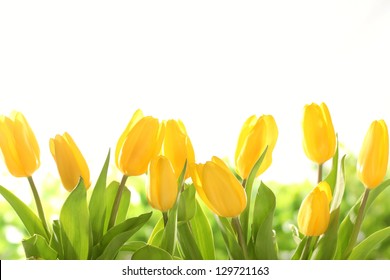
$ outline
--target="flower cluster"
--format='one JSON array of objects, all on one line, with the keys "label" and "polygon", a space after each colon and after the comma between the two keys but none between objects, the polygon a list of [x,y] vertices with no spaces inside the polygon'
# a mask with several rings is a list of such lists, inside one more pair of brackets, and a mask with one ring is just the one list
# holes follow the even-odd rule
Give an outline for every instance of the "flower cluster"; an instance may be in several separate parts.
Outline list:
[{"label": "flower cluster", "polygon": [[[191,259],[215,259],[212,230],[198,198],[214,213],[225,242],[227,255],[232,259],[278,259],[277,244],[272,225],[276,202],[276,198],[271,189],[261,182],[258,187],[256,179],[272,165],[272,155],[278,139],[278,127],[272,115],[252,116],[245,121],[239,134],[235,156],[235,170],[231,169],[223,160],[215,156],[205,163],[197,162],[190,138],[182,121],[178,120],[161,121],[151,116],[146,116],[138,109],[119,138],[115,151],[115,164],[123,175],[121,182],[106,183],[109,154],[88,203],[86,193],[92,184],[88,165],[72,137],[67,132],[49,140],[49,148],[57,167],[62,184],[70,193],[61,210],[60,219],[53,221],[51,228],[47,223],[42,205],[32,177],[40,165],[40,149],[32,130],[22,113],[16,113],[10,117],[0,116],[0,147],[8,170],[14,177],[26,177],[32,189],[39,217],[8,190],[0,185],[0,192],[11,205],[22,220],[31,236],[23,241],[27,258],[64,259],[113,259],[122,251],[131,251],[133,259],[170,259],[174,258]],[[318,183],[302,202],[297,219],[300,241],[292,259],[305,259],[364,258],[363,250],[373,242],[363,241],[356,245],[357,238],[364,216],[370,191],[381,192],[389,183],[382,183],[387,170],[389,145],[387,126],[383,120],[373,122],[366,135],[358,158],[357,175],[365,187],[364,193],[343,222],[339,224],[339,212],[344,190],[344,157],[340,161],[337,139],[330,113],[326,104],[305,105],[302,123],[304,152],[309,159],[318,165]],[[146,213],[137,217],[127,218],[129,191],[126,184],[128,177],[147,174],[146,197],[151,207],[162,212],[161,220],[156,224],[148,242],[131,243],[131,236],[149,220],[151,213]],[[333,163],[330,173],[325,178],[322,166],[331,158]],[[382,238],[376,238],[378,243],[390,234],[390,229],[389,233]]]}]

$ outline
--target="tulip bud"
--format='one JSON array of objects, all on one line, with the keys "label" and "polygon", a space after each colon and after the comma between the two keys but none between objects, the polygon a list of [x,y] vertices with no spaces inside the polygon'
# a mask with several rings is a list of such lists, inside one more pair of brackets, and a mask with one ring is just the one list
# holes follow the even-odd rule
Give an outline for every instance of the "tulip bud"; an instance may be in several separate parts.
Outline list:
[{"label": "tulip bud", "polygon": [[16,177],[29,177],[40,167],[40,150],[34,134],[31,128],[22,113],[16,112],[9,118],[4,116],[0,116],[0,147],[2,151],[7,168],[12,175]]},{"label": "tulip bud", "polygon": [[[195,162],[195,159],[193,147],[189,137],[188,136],[184,124],[180,121],[168,120],[166,124],[165,132],[164,147],[164,155],[169,158],[169,159],[172,164],[175,171],[176,177],[179,177],[187,159],[188,166],[192,166]],[[187,168],[185,179],[189,177],[189,168]]]},{"label": "tulip bud", "polygon": [[177,181],[174,170],[168,158],[164,156],[159,156],[152,159],[150,163],[149,170],[149,183],[146,191],[148,200],[150,205],[154,208],[163,212],[167,211],[173,207],[176,201],[178,190]]},{"label": "tulip bud", "polygon": [[387,125],[383,120],[378,121],[373,121],[365,137],[358,159],[357,166],[357,170],[358,176],[362,183],[369,189],[373,189],[377,187],[383,180],[387,170],[388,162],[389,145]]},{"label": "tulip bud", "polygon": [[68,133],[64,133],[63,136],[57,135],[53,138],[50,139],[50,150],[53,157],[57,165],[57,168],[61,178],[62,183],[66,190],[71,191],[76,187],[81,176],[83,180],[86,188],[88,189],[91,185],[90,178],[90,172],[87,164],[83,156],[72,138]]},{"label": "tulip bud", "polygon": [[306,154],[309,159],[319,164],[322,164],[334,156],[336,149],[336,137],[330,114],[325,102],[318,105],[313,103],[310,105],[306,105],[304,109],[304,113],[302,125],[304,137],[303,138],[303,146]]},{"label": "tulip bud", "polygon": [[272,163],[272,153],[278,137],[278,129],[274,118],[270,115],[264,115],[260,117],[252,116],[248,118],[241,129],[235,154],[235,161],[237,172],[243,179],[247,179],[253,167],[267,146],[269,146],[264,159],[256,175],[256,177],[262,174]]},{"label": "tulip bud", "polygon": [[121,171],[124,174],[128,176],[136,176],[145,173],[152,158],[158,155],[160,151],[164,135],[164,125],[157,120],[157,119],[150,116],[144,117],[141,110],[137,110],[133,116],[127,127],[119,139],[117,144],[115,156],[117,166]]},{"label": "tulip bud", "polygon": [[213,156],[212,161],[208,161],[204,164],[197,164],[190,169],[192,173],[192,178],[198,194],[204,202],[210,209],[212,211],[219,216],[224,217],[237,217],[245,209],[247,200],[245,191],[244,189],[225,163],[220,159]]},{"label": "tulip bud", "polygon": [[329,185],[327,182],[323,181],[309,193],[303,201],[299,210],[298,215],[298,225],[300,232],[307,236],[319,236],[324,233],[325,233],[328,227],[330,218],[330,212],[329,205],[332,198],[331,190]]}]

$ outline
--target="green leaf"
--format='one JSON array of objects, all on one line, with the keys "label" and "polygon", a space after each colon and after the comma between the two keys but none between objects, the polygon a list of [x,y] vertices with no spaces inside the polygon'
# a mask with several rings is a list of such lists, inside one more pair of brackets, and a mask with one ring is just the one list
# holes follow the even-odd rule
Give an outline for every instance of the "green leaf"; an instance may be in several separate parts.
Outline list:
[{"label": "green leaf", "polygon": [[147,245],[148,244],[142,241],[129,241],[131,242],[127,242],[126,244],[122,246],[120,250],[123,251],[134,252]]},{"label": "green leaf", "polygon": [[95,246],[94,251],[94,257],[98,255],[97,259],[104,260],[113,260],[121,248],[130,238],[133,235],[140,229],[141,229],[151,216],[153,212],[149,212],[133,218],[130,218],[119,224],[111,228],[103,237],[100,243]]},{"label": "green leaf", "polygon": [[35,234],[42,236],[48,240],[49,237],[47,235],[41,221],[35,213],[31,209],[12,193],[2,186],[0,186],[0,193],[8,202],[15,211],[23,223],[31,237]]},{"label": "green leaf", "polygon": [[318,242],[318,244],[313,253],[312,259],[327,260],[333,259],[337,248],[339,223],[340,207],[345,188],[345,156],[343,156],[341,162],[339,171],[335,173],[337,178],[335,187],[333,193],[333,199],[332,199],[330,220],[327,231],[321,237]]},{"label": "green leaf", "polygon": [[299,244],[296,249],[292,257],[291,256],[291,260],[300,260],[302,253],[306,243],[307,237],[308,236],[304,236]]},{"label": "green leaf", "polygon": [[[350,237],[357,219],[358,213],[363,195],[362,195],[351,209],[347,215],[341,223],[338,235],[338,240],[336,254],[335,259],[345,259],[349,256],[345,256],[345,251],[350,241]],[[379,195],[381,193],[390,185],[390,178],[382,183],[377,187],[375,189],[371,190],[367,201],[366,206],[364,213],[366,213],[371,205]]]},{"label": "green leaf", "polygon": [[160,248],[163,249],[173,256],[174,253],[176,244],[177,226],[177,216],[178,204],[176,203],[173,208],[169,211],[168,217],[168,221],[163,231],[163,233]]},{"label": "green leaf", "polygon": [[257,259],[277,259],[277,254],[275,245],[275,241],[272,224],[273,224],[273,219],[276,203],[276,198],[272,191],[263,183],[261,183],[257,194],[254,207],[253,222],[253,237],[255,249],[255,254]]},{"label": "green leaf", "polygon": [[160,248],[149,245],[146,245],[135,252],[132,257],[132,260],[171,260],[173,259],[171,255],[166,251]]},{"label": "green leaf", "polygon": [[204,212],[198,201],[196,201],[196,212],[194,218],[190,220],[191,228],[192,228],[192,232],[203,257],[203,259],[208,260],[214,260],[215,258],[214,239],[212,230],[209,221],[204,213]]},{"label": "green leaf", "polygon": [[353,260],[362,260],[366,259],[369,253],[378,245],[387,238],[390,237],[390,227],[387,227],[376,232],[367,237],[367,238],[358,244],[353,250],[351,254],[348,259]]},{"label": "green leaf", "polygon": [[264,159],[267,151],[268,150],[268,146],[267,146],[264,151],[259,158],[252,169],[245,184],[245,188],[247,199],[247,204],[245,210],[241,213],[240,218],[240,220],[243,231],[244,236],[246,241],[248,241],[249,235],[250,213],[252,194],[252,190],[254,181],[256,177],[256,175]]},{"label": "green leaf", "polygon": [[36,259],[53,260],[57,259],[57,252],[52,248],[49,245],[44,237],[35,234],[31,237],[27,239],[22,241],[23,246],[26,254],[26,258],[29,259]]},{"label": "green leaf", "polygon": [[[107,231],[108,225],[110,219],[113,206],[114,202],[119,186],[119,182],[116,181],[112,181],[107,188],[105,193],[106,199],[106,214],[104,226],[104,233]],[[128,188],[125,185],[122,195],[119,206],[116,220],[116,224],[120,224],[121,223],[126,219],[128,210],[130,203],[131,194]]]},{"label": "green leaf", "polygon": [[243,260],[244,258],[241,247],[240,246],[237,240],[233,229],[227,218],[221,217],[216,216],[216,220],[219,227],[221,231],[225,244],[230,259],[237,260]]},{"label": "green leaf", "polygon": [[178,238],[180,247],[185,259],[192,260],[201,260],[203,259],[199,248],[193,235],[189,222],[182,222],[178,224]]},{"label": "green leaf", "polygon": [[339,158],[339,148],[338,143],[337,141],[337,146],[335,154],[333,157],[332,162],[332,168],[330,172],[324,181],[325,181],[330,185],[332,193],[333,195],[337,180],[337,176],[339,168],[338,166],[339,162],[338,160]]},{"label": "green leaf", "polygon": [[105,196],[106,190],[106,182],[110,156],[110,151],[109,151],[102,169],[91,196],[89,206],[90,218],[93,240],[93,245],[95,245],[99,242],[103,235],[104,226],[105,222],[106,202]]},{"label": "green leaf", "polygon": [[178,216],[178,221],[181,221],[186,222],[190,220],[194,217],[196,210],[196,202],[195,197],[196,191],[194,186],[192,185],[188,185],[184,190],[181,195],[179,203]]},{"label": "green leaf", "polygon": [[63,260],[64,258],[64,249],[63,245],[62,236],[61,226],[59,220],[54,220],[53,223],[53,233],[50,242],[50,247],[52,247],[58,254],[58,259]]},{"label": "green leaf", "polygon": [[151,245],[158,246],[156,247],[160,246],[164,229],[164,223],[163,218],[160,218],[156,225],[155,226],[149,238],[147,243]]},{"label": "green leaf", "polygon": [[77,186],[70,194],[64,203],[61,210],[60,217],[62,240],[66,240],[64,246],[64,259],[75,259],[84,260],[88,259],[89,254],[90,234],[90,230],[89,217],[86,194],[86,189],[83,181],[81,178]]}]

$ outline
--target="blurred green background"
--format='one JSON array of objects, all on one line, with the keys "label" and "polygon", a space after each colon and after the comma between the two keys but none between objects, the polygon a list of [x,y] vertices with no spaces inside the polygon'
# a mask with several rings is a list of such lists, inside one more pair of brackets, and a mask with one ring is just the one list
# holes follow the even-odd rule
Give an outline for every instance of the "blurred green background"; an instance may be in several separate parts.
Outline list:
[{"label": "blurred green background", "polygon": [[[289,259],[296,247],[292,232],[297,223],[297,214],[302,200],[313,187],[312,183],[306,180],[300,183],[282,184],[275,182],[265,182],[275,193],[277,201],[274,223],[279,250],[279,259]],[[0,259],[24,259],[24,252],[20,242],[27,234],[21,222],[13,210],[5,200],[1,198],[0,203]],[[359,240],[376,231],[390,225],[390,204],[387,200],[390,196],[390,188],[388,188],[378,198],[367,213],[362,226],[362,233],[359,237]],[[40,192],[47,218],[53,219],[59,216],[61,205],[65,200],[68,193],[63,190],[58,179],[49,175],[40,188]],[[356,177],[356,158],[349,155],[346,160],[346,187],[341,210],[342,219],[364,190],[363,186]],[[127,184],[131,191],[131,205],[128,213],[129,217],[153,210],[146,201],[144,186],[145,176],[129,178]],[[206,208],[205,211],[213,228],[217,259],[225,259],[227,256],[221,234],[215,222],[214,215]],[[154,211],[152,218],[131,240],[147,241],[151,232],[161,215],[159,211]],[[369,255],[369,259],[390,259],[390,238],[385,241]],[[111,179],[120,177],[115,168],[111,168],[110,175]],[[312,170],[307,171],[316,174],[314,165]],[[30,207],[35,210],[32,201]],[[27,179],[25,183],[27,190],[28,186]],[[328,171],[326,169],[324,173],[326,175]]]}]

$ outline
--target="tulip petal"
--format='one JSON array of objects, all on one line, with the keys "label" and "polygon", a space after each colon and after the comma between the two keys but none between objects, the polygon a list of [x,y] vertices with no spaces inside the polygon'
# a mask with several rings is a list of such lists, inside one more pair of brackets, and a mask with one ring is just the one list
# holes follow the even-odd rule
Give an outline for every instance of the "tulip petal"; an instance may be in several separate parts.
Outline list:
[{"label": "tulip petal", "polygon": [[115,154],[115,159],[117,167],[119,168],[119,157],[125,141],[128,135],[131,130],[140,119],[143,118],[143,113],[139,108],[133,115],[131,119],[126,128],[120,137],[117,144]]}]

